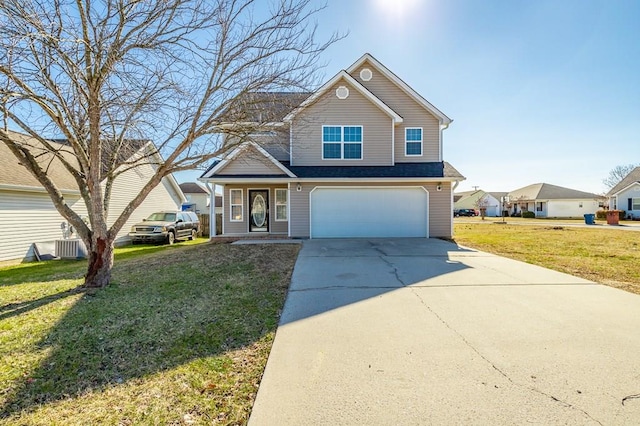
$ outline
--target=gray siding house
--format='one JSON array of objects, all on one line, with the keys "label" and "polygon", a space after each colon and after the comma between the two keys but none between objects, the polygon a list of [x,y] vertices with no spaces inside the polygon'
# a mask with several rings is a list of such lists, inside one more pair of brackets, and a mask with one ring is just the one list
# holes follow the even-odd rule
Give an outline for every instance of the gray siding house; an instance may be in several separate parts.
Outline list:
[{"label": "gray siding house", "polygon": [[452,233],[453,189],[464,177],[442,158],[443,133],[452,120],[425,99],[369,54],[365,54],[347,69],[340,72],[312,94],[260,94],[272,98],[271,107],[286,98],[298,100],[288,108],[277,107],[263,114],[245,113],[243,123],[229,123],[228,127],[250,125],[261,129],[208,169],[199,179],[209,185],[222,187],[223,200],[222,229],[225,236],[283,235],[296,238],[375,237],[450,237]]}]

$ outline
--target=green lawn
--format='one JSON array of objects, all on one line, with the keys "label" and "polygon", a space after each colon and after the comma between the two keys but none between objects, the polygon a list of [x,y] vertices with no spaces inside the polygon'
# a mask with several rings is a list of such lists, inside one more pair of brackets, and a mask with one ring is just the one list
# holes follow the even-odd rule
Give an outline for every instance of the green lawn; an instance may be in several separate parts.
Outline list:
[{"label": "green lawn", "polygon": [[25,264],[0,269],[0,424],[84,425],[97,423],[126,425],[145,424],[240,424],[246,423],[271,346],[298,249],[298,245],[259,245],[197,244],[203,240],[171,246],[135,246],[117,250],[112,284],[104,290],[86,294],[75,289],[81,284],[86,262],[59,261]]},{"label": "green lawn", "polygon": [[543,221],[539,226],[527,226],[492,223],[455,223],[454,228],[455,241],[459,244],[549,268],[640,294],[640,232],[600,228],[566,227],[559,225],[545,225]]}]

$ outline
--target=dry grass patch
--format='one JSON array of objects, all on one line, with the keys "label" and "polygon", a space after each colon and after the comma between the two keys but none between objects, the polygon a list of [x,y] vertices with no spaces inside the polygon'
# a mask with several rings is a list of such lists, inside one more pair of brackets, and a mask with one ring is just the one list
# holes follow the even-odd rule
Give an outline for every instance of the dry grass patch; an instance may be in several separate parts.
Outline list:
[{"label": "dry grass patch", "polygon": [[203,244],[191,247],[182,245],[168,247],[143,246],[119,250],[111,287],[91,294],[76,292],[84,269],[84,262],[53,262],[21,267],[20,275],[8,270],[0,270],[0,394],[0,424],[209,424],[242,424],[246,423],[272,343],[299,245],[249,245]]},{"label": "dry grass patch", "polygon": [[557,226],[526,226],[491,224],[468,224],[456,223],[455,228],[455,240],[458,244],[501,255],[578,276],[635,293],[640,295],[640,232],[595,228],[576,228]]}]

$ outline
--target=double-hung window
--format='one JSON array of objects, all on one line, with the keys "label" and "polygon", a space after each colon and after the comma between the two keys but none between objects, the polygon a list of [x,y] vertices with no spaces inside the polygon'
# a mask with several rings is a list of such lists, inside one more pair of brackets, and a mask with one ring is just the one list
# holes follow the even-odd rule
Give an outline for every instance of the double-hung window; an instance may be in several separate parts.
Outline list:
[{"label": "double-hung window", "polygon": [[631,210],[640,210],[640,198],[633,198],[629,199],[631,200],[629,208]]},{"label": "double-hung window", "polygon": [[405,144],[406,142],[405,155],[408,156],[422,156],[423,136],[423,128],[405,128]]},{"label": "double-hung window", "polygon": [[275,189],[275,196],[276,214],[275,221],[287,221],[287,215],[288,189]]},{"label": "double-hung window", "polygon": [[323,155],[323,159],[362,159],[362,154],[363,132],[362,126],[322,126]]},{"label": "double-hung window", "polygon": [[242,193],[243,193],[242,189],[230,189],[230,221],[234,222],[238,222],[243,220],[243,198]]}]

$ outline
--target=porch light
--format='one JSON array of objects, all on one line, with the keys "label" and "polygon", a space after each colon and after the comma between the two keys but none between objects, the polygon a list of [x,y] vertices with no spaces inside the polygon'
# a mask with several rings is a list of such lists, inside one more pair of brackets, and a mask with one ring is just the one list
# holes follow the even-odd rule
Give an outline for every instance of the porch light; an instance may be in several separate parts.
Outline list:
[{"label": "porch light", "polygon": [[298,183],[296,187],[296,189],[299,193],[302,189],[302,187],[300,183]]}]

